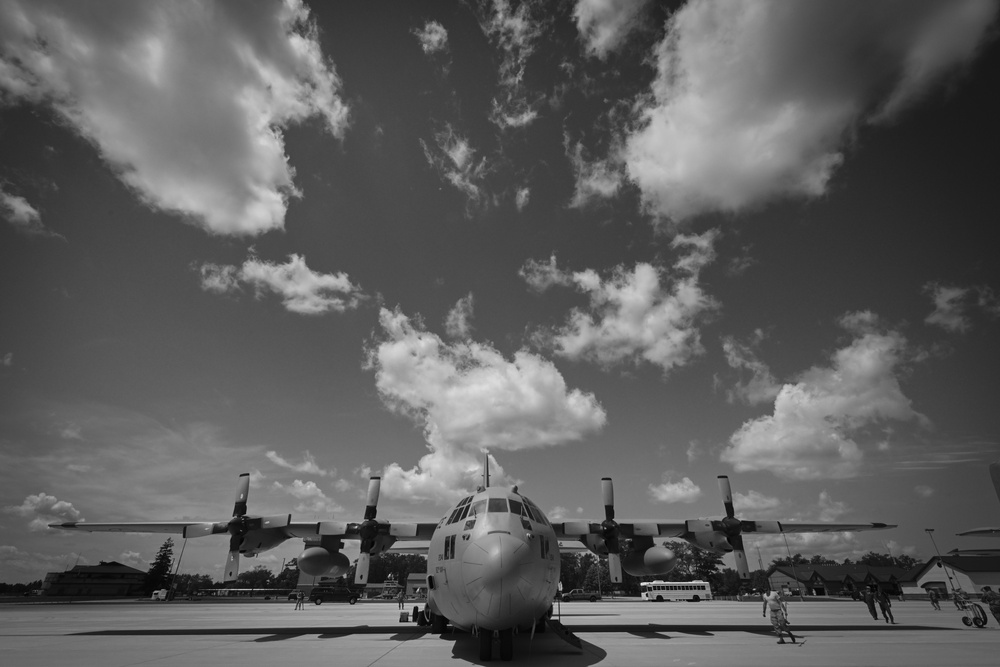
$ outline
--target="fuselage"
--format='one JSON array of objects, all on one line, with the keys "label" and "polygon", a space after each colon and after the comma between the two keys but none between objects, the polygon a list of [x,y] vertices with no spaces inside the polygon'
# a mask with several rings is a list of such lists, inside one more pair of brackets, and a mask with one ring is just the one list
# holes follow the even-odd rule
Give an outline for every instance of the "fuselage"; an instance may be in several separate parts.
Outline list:
[{"label": "fuselage", "polygon": [[552,526],[536,505],[513,489],[490,487],[464,499],[438,524],[428,547],[428,605],[432,612],[448,619],[452,625],[464,629],[504,630],[518,627],[527,628],[547,614],[551,607],[559,578],[559,546]]}]

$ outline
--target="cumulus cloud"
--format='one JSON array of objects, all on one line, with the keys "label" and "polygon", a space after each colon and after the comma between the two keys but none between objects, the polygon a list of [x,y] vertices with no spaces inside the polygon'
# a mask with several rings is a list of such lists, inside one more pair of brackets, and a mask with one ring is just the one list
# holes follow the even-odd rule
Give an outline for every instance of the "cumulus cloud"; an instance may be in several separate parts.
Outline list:
[{"label": "cumulus cloud", "polygon": [[972,328],[971,312],[981,312],[992,318],[1000,317],[1000,302],[993,291],[986,285],[963,287],[932,282],[925,285],[924,290],[932,299],[935,310],[925,318],[924,322],[928,324],[938,326],[952,333],[964,333]]},{"label": "cumulus cloud", "polygon": [[293,463],[280,456],[274,450],[265,452],[265,456],[273,463],[279,466],[299,473],[312,474],[320,476],[335,475],[336,471],[330,471],[323,469],[317,464],[313,455],[307,449],[303,455],[303,461],[300,463]]},{"label": "cumulus cloud", "polygon": [[448,50],[448,34],[444,27],[439,23],[435,21],[427,21],[423,27],[412,31],[417,38],[425,54],[434,54]]},{"label": "cumulus cloud", "polygon": [[292,253],[285,264],[280,264],[264,261],[252,256],[245,261],[241,267],[203,263],[199,269],[202,289],[218,294],[240,291],[241,282],[253,287],[258,298],[267,292],[278,294],[287,310],[304,315],[313,315],[331,312],[343,312],[357,308],[366,297],[359,287],[351,283],[346,273],[326,274],[316,272],[308,267],[304,257]]},{"label": "cumulus cloud", "polygon": [[57,555],[25,551],[13,545],[0,545],[0,571],[21,573],[27,580],[42,579],[46,573],[54,571],[63,571],[70,568],[75,562],[86,565],[88,561],[86,557],[76,553],[63,554]]},{"label": "cumulus cloud", "polygon": [[631,31],[640,25],[640,20],[647,5],[647,0],[578,0],[573,12],[580,37],[583,41],[587,52],[601,59],[605,59],[609,53],[617,51]]},{"label": "cumulus cloud", "polygon": [[272,488],[290,495],[300,501],[294,508],[295,512],[303,513],[320,514],[330,517],[337,513],[344,512],[344,508],[331,499],[312,481],[304,482],[297,479],[290,485],[285,485],[276,481],[272,483]]},{"label": "cumulus cloud", "polygon": [[907,340],[896,331],[880,329],[878,318],[868,311],[844,315],[839,323],[855,336],[851,343],[833,354],[829,366],[811,368],[800,375],[797,382],[784,384],[776,397],[772,414],[745,422],[731,437],[720,459],[733,465],[737,471],[768,470],[779,476],[796,479],[847,478],[856,476],[860,471],[864,455],[862,446],[856,439],[865,437],[867,429],[891,421],[916,421],[922,423],[927,420],[912,408],[910,400],[902,392],[897,375],[906,360]]},{"label": "cumulus cloud", "polygon": [[446,317],[445,324],[445,329],[447,333],[451,338],[460,339],[466,339],[470,338],[473,330],[471,323],[474,309],[474,298],[471,292],[468,295],[458,300],[455,305],[449,312]]},{"label": "cumulus cloud", "polygon": [[646,210],[674,221],[712,211],[738,211],[780,197],[814,197],[824,194],[835,171],[844,160],[843,150],[853,128],[860,123],[892,120],[944,77],[972,59],[997,11],[992,0],[969,0],[950,2],[864,2],[830,3],[823,0],[739,2],[719,0],[691,0],[669,18],[665,37],[655,48],[657,76],[646,99],[639,106],[640,123],[627,137],[622,155],[631,179],[638,185]]},{"label": "cumulus cloud", "polygon": [[768,366],[757,358],[755,349],[765,337],[763,330],[757,329],[749,342],[743,343],[731,336],[724,337],[722,341],[723,349],[727,362],[732,369],[750,371],[751,379],[738,381],[727,393],[727,400],[732,403],[738,400],[751,405],[772,401],[777,395],[781,387],[772,375]]},{"label": "cumulus cloud", "polygon": [[781,508],[781,502],[778,498],[765,495],[751,489],[747,494],[742,494],[738,492],[733,492],[733,503],[737,513],[762,512]]},{"label": "cumulus cloud", "polygon": [[55,238],[66,240],[62,235],[52,231],[43,225],[39,212],[22,197],[8,193],[0,188],[0,213],[16,231],[25,235]]},{"label": "cumulus cloud", "polygon": [[703,491],[690,478],[684,477],[679,481],[670,481],[673,473],[666,473],[663,482],[658,485],[649,485],[649,493],[655,501],[666,503],[691,503],[701,497]]},{"label": "cumulus cloud", "polygon": [[825,489],[820,493],[818,502],[819,510],[819,520],[822,522],[834,522],[849,511],[849,507],[844,501],[835,501]]},{"label": "cumulus cloud", "polygon": [[[552,363],[523,349],[515,353],[511,361],[488,344],[465,340],[449,344],[397,310],[382,309],[380,316],[381,336],[368,350],[368,367],[376,372],[376,386],[385,406],[422,426],[429,452],[409,471],[394,463],[384,471],[383,491],[393,496],[444,501],[452,500],[477,483],[482,466],[481,451],[516,450],[556,445],[576,441],[603,428],[607,415],[592,394],[568,388],[563,377]],[[491,470],[498,478],[504,474],[492,459]]]},{"label": "cumulus cloud", "polygon": [[718,308],[717,302],[702,289],[699,283],[699,271],[714,259],[714,231],[698,236],[675,236],[672,248],[687,251],[674,263],[672,275],[647,263],[637,263],[632,271],[621,266],[605,281],[593,270],[571,273],[559,270],[553,256],[548,263],[527,262],[521,270],[521,275],[533,289],[540,290],[552,285],[571,285],[590,297],[588,310],[576,308],[571,312],[565,325],[544,337],[558,355],[575,360],[588,360],[607,367],[628,362],[635,364],[649,363],[660,367],[664,373],[685,365],[704,350],[700,340],[699,322]]},{"label": "cumulus cloud", "polygon": [[29,519],[28,528],[32,531],[46,530],[49,523],[76,521],[82,520],[81,514],[71,503],[59,500],[55,497],[42,492],[38,494],[28,495],[20,506],[8,506],[4,508],[5,512],[13,514]]},{"label": "cumulus cloud", "polygon": [[321,53],[317,29],[301,0],[252,4],[186,0],[164,3],[107,2],[95,4],[13,0],[0,5],[0,92],[7,99],[49,104],[68,126],[92,143],[116,173],[148,206],[177,214],[215,234],[256,234],[283,227],[288,197],[299,196],[284,148],[282,129],[318,116],[329,133],[342,138],[348,123],[348,108],[341,98],[341,84],[332,64]]}]

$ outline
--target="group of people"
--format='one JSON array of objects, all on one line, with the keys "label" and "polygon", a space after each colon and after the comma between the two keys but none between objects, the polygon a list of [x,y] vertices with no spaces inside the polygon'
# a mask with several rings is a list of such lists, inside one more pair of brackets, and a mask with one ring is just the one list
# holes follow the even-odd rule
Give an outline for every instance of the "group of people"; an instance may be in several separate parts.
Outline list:
[{"label": "group of people", "polygon": [[876,604],[878,607],[886,623],[895,624],[894,618],[891,609],[891,601],[887,593],[876,585],[869,585],[865,590],[863,594],[863,599],[873,619],[878,621],[878,615],[876,611]]}]

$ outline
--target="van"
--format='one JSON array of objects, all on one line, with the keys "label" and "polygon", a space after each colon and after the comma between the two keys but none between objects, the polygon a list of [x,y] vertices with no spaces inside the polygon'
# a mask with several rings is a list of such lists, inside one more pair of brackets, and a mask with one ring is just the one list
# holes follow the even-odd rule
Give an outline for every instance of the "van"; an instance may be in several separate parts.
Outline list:
[{"label": "van", "polygon": [[339,586],[319,586],[313,588],[309,595],[309,600],[318,606],[324,602],[347,602],[353,606],[359,598],[359,594],[355,591],[347,587]]}]

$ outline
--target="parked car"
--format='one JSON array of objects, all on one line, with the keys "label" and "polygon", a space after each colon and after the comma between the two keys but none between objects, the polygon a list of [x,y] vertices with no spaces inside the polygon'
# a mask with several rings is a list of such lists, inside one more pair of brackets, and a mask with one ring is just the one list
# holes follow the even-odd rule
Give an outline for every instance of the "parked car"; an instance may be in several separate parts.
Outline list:
[{"label": "parked car", "polygon": [[319,586],[312,589],[309,595],[309,600],[318,606],[324,602],[347,602],[352,605],[356,603],[359,598],[359,593],[347,587],[333,587]]},{"label": "parked car", "polygon": [[576,588],[562,594],[561,601],[587,600],[594,602],[601,599],[601,594],[596,591],[588,591],[581,588]]}]

